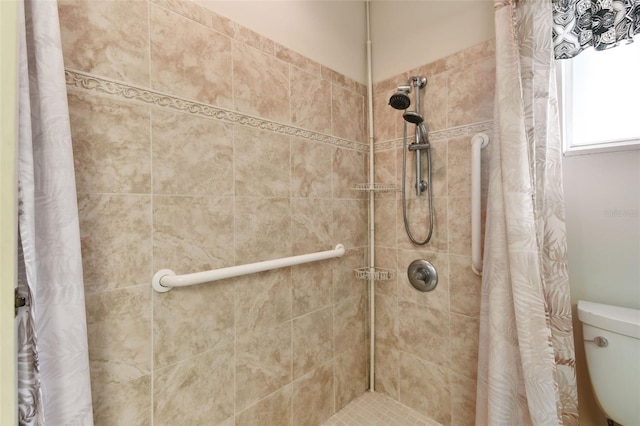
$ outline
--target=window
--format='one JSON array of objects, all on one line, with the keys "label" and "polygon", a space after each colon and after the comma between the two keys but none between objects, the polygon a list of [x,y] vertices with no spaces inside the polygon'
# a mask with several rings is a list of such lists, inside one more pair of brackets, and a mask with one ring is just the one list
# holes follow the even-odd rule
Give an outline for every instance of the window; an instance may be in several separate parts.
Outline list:
[{"label": "window", "polygon": [[621,45],[605,51],[586,50],[574,58],[558,61],[561,115],[564,146],[564,151],[567,155],[626,149],[640,149],[640,60],[640,40],[636,38],[635,42]]}]

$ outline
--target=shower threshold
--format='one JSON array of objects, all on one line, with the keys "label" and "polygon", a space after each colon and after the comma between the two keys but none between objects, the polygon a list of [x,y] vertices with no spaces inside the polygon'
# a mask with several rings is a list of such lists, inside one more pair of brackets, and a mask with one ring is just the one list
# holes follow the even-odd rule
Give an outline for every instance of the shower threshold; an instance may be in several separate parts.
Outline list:
[{"label": "shower threshold", "polygon": [[341,410],[328,419],[322,426],[442,426],[441,424],[396,401],[381,393],[373,392],[368,392],[355,399]]}]

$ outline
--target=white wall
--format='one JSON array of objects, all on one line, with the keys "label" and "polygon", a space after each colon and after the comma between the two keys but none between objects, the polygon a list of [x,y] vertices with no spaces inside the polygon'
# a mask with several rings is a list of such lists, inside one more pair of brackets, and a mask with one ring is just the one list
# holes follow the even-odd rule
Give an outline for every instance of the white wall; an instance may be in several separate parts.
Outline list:
[{"label": "white wall", "polygon": [[640,309],[640,150],[563,157],[569,267],[572,296],[574,303],[581,299],[596,302]]},{"label": "white wall", "polygon": [[[325,0],[288,0],[284,1],[264,0],[195,0],[202,5],[335,70],[361,83],[366,83],[366,23],[364,1],[348,0],[335,1]],[[477,44],[494,36],[493,15],[493,0],[447,0],[435,1],[372,0],[371,5],[371,27],[373,79],[377,82]]]},{"label": "white wall", "polygon": [[592,390],[585,359],[582,329],[575,306],[578,300],[582,300],[640,309],[640,150],[563,157],[563,166],[569,270],[572,303],[574,304],[573,315],[580,418],[580,424],[584,426],[597,426],[605,424],[605,418],[598,408]]}]

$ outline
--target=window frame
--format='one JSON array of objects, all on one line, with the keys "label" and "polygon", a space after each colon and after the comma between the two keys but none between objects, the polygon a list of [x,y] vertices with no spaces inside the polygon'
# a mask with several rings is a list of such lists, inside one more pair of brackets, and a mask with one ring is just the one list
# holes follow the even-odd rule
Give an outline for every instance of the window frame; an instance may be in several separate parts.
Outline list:
[{"label": "window frame", "polygon": [[[631,150],[640,150],[640,134],[637,138],[608,140],[604,140],[598,143],[588,144],[584,144],[574,143],[573,136],[573,122],[568,118],[572,116],[572,105],[573,79],[567,77],[573,74],[573,62],[569,59],[556,60],[556,79],[558,95],[558,104],[561,134],[563,150],[563,155],[567,156],[580,155]],[[640,109],[639,111],[639,121],[640,119]]]}]

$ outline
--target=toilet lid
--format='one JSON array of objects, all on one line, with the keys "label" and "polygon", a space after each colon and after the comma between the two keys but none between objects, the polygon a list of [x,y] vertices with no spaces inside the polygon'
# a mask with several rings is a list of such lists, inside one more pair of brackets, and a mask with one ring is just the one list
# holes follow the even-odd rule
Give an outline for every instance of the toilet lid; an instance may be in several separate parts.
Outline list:
[{"label": "toilet lid", "polygon": [[578,316],[581,322],[606,330],[635,338],[640,339],[640,310],[596,303],[580,300],[578,303]]}]

